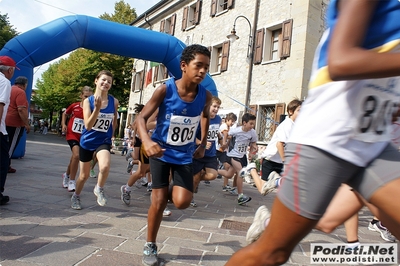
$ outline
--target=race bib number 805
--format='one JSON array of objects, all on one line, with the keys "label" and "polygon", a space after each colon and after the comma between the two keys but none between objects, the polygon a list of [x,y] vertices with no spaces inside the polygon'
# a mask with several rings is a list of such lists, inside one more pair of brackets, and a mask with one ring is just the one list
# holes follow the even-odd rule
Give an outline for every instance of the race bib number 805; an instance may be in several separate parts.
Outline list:
[{"label": "race bib number 805", "polygon": [[194,142],[196,133],[200,118],[199,116],[193,117],[177,116],[173,115],[170,120],[170,125],[168,131],[167,144],[177,146],[182,146]]}]

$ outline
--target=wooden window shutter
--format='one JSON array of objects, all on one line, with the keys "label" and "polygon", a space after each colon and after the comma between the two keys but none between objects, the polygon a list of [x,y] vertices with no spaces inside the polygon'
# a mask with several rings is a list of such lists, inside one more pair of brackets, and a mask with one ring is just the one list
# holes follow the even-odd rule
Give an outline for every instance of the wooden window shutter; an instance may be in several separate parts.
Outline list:
[{"label": "wooden window shutter", "polygon": [[168,71],[167,67],[163,65],[164,70],[164,74],[163,78],[166,79],[168,78]]},{"label": "wooden window shutter", "polygon": [[258,30],[257,29],[255,41],[254,46],[255,44],[254,51],[254,64],[260,64],[262,61],[262,56],[264,39],[265,29],[263,28]]},{"label": "wooden window shutter", "polygon": [[256,116],[257,114],[257,105],[251,105],[248,107],[252,110],[247,109],[247,112],[251,114]]},{"label": "wooden window shutter", "polygon": [[153,81],[155,82],[159,80],[158,78],[158,74],[160,65],[158,65],[154,67],[154,74]]},{"label": "wooden window shutter", "polygon": [[198,25],[200,21],[201,9],[202,2],[203,1],[199,0],[196,2],[196,6],[194,18],[194,24]]},{"label": "wooden window shutter", "polygon": [[212,0],[211,3],[211,7],[210,16],[212,16],[212,17],[216,15],[217,11],[217,0]]},{"label": "wooden window shutter", "polygon": [[174,14],[171,18],[170,33],[170,35],[174,36],[172,35],[174,35],[175,27],[176,18],[176,14]]},{"label": "wooden window shutter", "polygon": [[282,37],[281,56],[281,60],[290,56],[291,41],[292,31],[293,21],[294,20],[290,19],[285,21],[282,23]]},{"label": "wooden window shutter", "polygon": [[165,32],[165,20],[161,20],[163,21],[160,21],[160,32]]},{"label": "wooden window shutter", "polygon": [[225,41],[222,46],[222,53],[221,68],[221,72],[227,71],[228,67],[229,50],[230,46],[230,41],[228,40],[229,41]]},{"label": "wooden window shutter", "polygon": [[234,0],[228,0],[227,4],[227,8],[230,9],[232,9],[234,4]]},{"label": "wooden window shutter", "polygon": [[280,121],[280,117],[285,114],[285,107],[286,107],[285,103],[277,103],[275,106],[275,111],[274,116],[273,118],[275,122],[273,127],[273,131],[275,131],[275,130],[278,125],[277,123],[281,122]]},{"label": "wooden window shutter", "polygon": [[185,7],[183,13],[182,23],[182,27],[181,28],[183,32],[186,28],[187,24],[187,19],[188,15],[189,7]]}]

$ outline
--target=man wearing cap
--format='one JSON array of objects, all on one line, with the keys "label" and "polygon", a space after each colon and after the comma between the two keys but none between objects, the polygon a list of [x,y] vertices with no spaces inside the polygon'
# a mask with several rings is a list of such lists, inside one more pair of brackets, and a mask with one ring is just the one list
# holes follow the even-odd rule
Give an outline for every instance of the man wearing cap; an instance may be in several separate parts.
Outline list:
[{"label": "man wearing cap", "polygon": [[27,87],[28,83],[28,79],[24,76],[20,76],[15,79],[14,84],[11,89],[10,99],[10,103],[8,109],[5,122],[6,122],[6,129],[8,134],[9,152],[9,164],[8,173],[14,173],[17,171],[11,167],[11,158],[23,134],[25,129],[28,134],[30,130],[28,107],[28,103],[25,91]]},{"label": "man wearing cap", "polygon": [[7,56],[0,56],[0,159],[0,205],[6,204],[9,200],[8,196],[3,195],[9,164],[9,157],[8,153],[9,149],[8,142],[5,120],[10,100],[11,89],[11,85],[10,80],[14,74],[16,64],[14,60]]}]

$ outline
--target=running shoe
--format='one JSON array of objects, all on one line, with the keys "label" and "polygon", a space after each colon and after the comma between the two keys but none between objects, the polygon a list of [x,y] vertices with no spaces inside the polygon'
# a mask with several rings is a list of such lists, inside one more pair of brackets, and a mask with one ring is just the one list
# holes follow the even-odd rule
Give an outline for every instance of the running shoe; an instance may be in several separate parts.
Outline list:
[{"label": "running shoe", "polygon": [[62,179],[62,184],[63,188],[68,188],[69,178],[66,173],[63,173],[62,177],[63,181]]},{"label": "running shoe", "polygon": [[90,178],[96,178],[97,176],[93,168],[92,170],[91,168],[90,173]]},{"label": "running shoe", "polygon": [[98,205],[103,206],[105,206],[107,202],[107,199],[104,193],[104,189],[102,188],[95,187],[93,191],[94,193],[97,197],[97,201]]},{"label": "running shoe", "polygon": [[241,178],[245,178],[246,176],[250,176],[250,172],[252,169],[256,169],[256,165],[255,163],[251,163],[249,164],[245,167],[240,170],[239,175]]},{"label": "running shoe", "polygon": [[82,209],[80,201],[80,197],[75,195],[72,195],[71,200],[71,208],[76,210],[80,210]]},{"label": "running shoe", "polygon": [[217,179],[222,179],[222,176],[218,174],[217,177]]},{"label": "running shoe", "polygon": [[147,192],[151,192],[152,190],[152,184],[148,183],[147,186]]},{"label": "running shoe", "polygon": [[233,188],[228,185],[222,187],[222,191],[226,191],[224,192],[228,191],[231,191],[232,189]]},{"label": "running shoe", "polygon": [[238,203],[239,205],[243,205],[248,202],[251,201],[252,198],[246,195],[242,194],[240,195],[239,195],[238,199]]},{"label": "running shoe", "polygon": [[68,183],[68,192],[74,192],[76,188],[76,184],[75,180],[70,180]]},{"label": "running shoe", "polygon": [[265,221],[270,218],[270,213],[265,205],[261,205],[257,210],[255,214],[255,216],[252,223],[247,232],[246,237],[246,241],[250,244],[254,242],[260,237],[262,233],[265,229]]},{"label": "running shoe", "polygon": [[157,245],[154,243],[146,243],[144,247],[142,262],[144,265],[149,266],[154,266],[158,265],[158,264]]},{"label": "running shoe", "polygon": [[382,239],[388,242],[395,242],[396,240],[396,239],[386,227],[382,226],[381,222],[380,221],[374,224],[373,225],[370,221],[368,228],[370,231],[374,231],[380,233]]},{"label": "running shoe", "polygon": [[163,216],[165,217],[168,216],[169,216],[173,213],[167,208],[169,207],[166,207],[163,212]]},{"label": "running shoe", "polygon": [[261,190],[261,194],[264,196],[268,194],[274,190],[277,186],[276,185],[277,180],[282,177],[277,173],[278,172],[272,171],[268,177],[268,181],[265,182]]},{"label": "running shoe", "polygon": [[209,185],[210,183],[210,181],[206,181],[208,180],[204,181],[204,184]]},{"label": "running shoe", "polygon": [[127,173],[131,173],[133,166],[133,158],[129,158],[128,160],[127,169]]},{"label": "running shoe", "polygon": [[129,205],[130,205],[130,200],[131,196],[130,195],[131,191],[127,191],[126,189],[126,185],[122,185],[120,191],[121,189],[121,199],[124,204]]},{"label": "running shoe", "polygon": [[197,205],[195,201],[194,202],[194,198],[192,198],[192,200],[190,204],[190,206],[195,207],[197,207]]},{"label": "running shoe", "polygon": [[236,187],[232,187],[232,189],[228,192],[233,195],[238,195],[238,192]]}]

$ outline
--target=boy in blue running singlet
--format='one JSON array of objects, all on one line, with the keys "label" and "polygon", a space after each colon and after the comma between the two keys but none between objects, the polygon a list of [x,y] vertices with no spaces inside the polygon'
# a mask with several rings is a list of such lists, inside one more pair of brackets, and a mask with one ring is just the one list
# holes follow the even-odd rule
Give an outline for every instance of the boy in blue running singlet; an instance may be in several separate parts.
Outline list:
[{"label": "boy in blue running singlet", "polygon": [[236,252],[228,262],[226,266],[267,265],[280,265],[285,263],[298,243],[311,231],[322,217],[335,194],[342,183],[348,184],[365,200],[377,207],[380,218],[387,228],[400,240],[400,233],[400,154],[395,146],[391,143],[391,123],[397,119],[400,99],[400,24],[398,20],[400,16],[400,0],[361,1],[357,0],[331,0],[326,15],[328,27],[321,39],[315,53],[308,94],[287,142],[285,149],[285,170],[282,176],[283,180],[269,216],[266,208],[256,214],[252,227],[266,227],[259,239],[248,246]]},{"label": "boy in blue running singlet", "polygon": [[[221,100],[217,97],[213,96],[211,101],[210,114],[210,121],[209,128],[207,136],[207,144],[205,154],[203,158],[193,159],[193,173],[194,191],[197,191],[197,188],[201,180],[209,181],[214,180],[217,176],[218,162],[216,154],[216,145],[220,138],[219,129],[221,122],[221,118],[218,114],[219,109],[221,104]],[[200,145],[200,131],[199,129],[196,138],[196,143]],[[198,205],[193,200],[191,204],[192,207],[196,207]]]},{"label": "boy in blue running singlet", "polygon": [[97,202],[100,206],[104,206],[108,202],[104,192],[104,186],[109,174],[111,157],[110,152],[112,142],[111,139],[113,135],[117,124],[118,111],[118,100],[108,94],[113,82],[113,75],[108,71],[104,70],[99,72],[95,80],[96,87],[94,95],[91,96],[84,100],[83,104],[84,128],[80,140],[79,161],[80,159],[80,170],[79,177],[76,183],[76,188],[71,200],[71,208],[79,210],[82,209],[79,196],[84,185],[90,174],[91,163],[94,153],[97,159],[99,167],[99,173],[96,185],[93,192],[97,197]]},{"label": "boy in blue running singlet", "polygon": [[[158,265],[156,239],[164,211],[169,197],[178,209],[184,209],[189,206],[193,196],[193,179],[192,158],[200,158],[204,156],[207,140],[207,134],[209,126],[209,113],[212,95],[200,84],[208,72],[210,61],[210,52],[206,47],[199,45],[190,45],[183,50],[180,62],[182,73],[182,79],[170,79],[164,84],[157,88],[151,98],[136,119],[139,134],[145,151],[150,158],[150,169],[153,179],[151,205],[148,212],[148,222],[147,241],[144,247],[143,265]],[[150,139],[146,123],[149,117],[158,109],[156,128]],[[200,121],[201,128],[201,143],[195,150],[196,131]],[[173,184],[171,191],[169,191],[169,177],[171,171]]]}]

